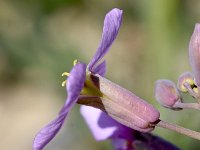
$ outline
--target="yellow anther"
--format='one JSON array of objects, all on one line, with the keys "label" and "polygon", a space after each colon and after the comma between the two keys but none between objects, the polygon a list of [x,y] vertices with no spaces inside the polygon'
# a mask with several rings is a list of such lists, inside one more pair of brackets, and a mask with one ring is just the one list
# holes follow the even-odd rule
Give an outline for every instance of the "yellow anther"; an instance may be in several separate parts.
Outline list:
[{"label": "yellow anther", "polygon": [[62,87],[63,87],[67,84],[67,80],[66,80],[62,82]]},{"label": "yellow anther", "polygon": [[73,62],[73,66],[75,66],[78,62],[78,60],[76,58]]},{"label": "yellow anther", "polygon": [[71,74],[67,72],[65,72],[61,74],[63,75],[61,76],[69,76]]},{"label": "yellow anther", "polygon": [[189,83],[191,86],[194,85],[194,80],[190,78],[186,78],[188,79],[185,79],[185,82]]},{"label": "yellow anther", "polygon": [[183,85],[180,86],[180,91],[185,93],[188,92],[188,89]]},{"label": "yellow anther", "polygon": [[[63,75],[61,76],[67,76],[67,77],[71,74],[67,72],[65,72],[61,74]],[[67,84],[67,80],[66,80],[62,82],[62,87],[63,87]],[[78,62],[77,60],[74,60],[73,63],[74,67]]]},{"label": "yellow anther", "polygon": [[188,92],[188,90],[186,86],[185,88],[185,84],[191,85],[189,86],[192,87],[194,86],[194,80],[190,78],[187,78],[183,80],[182,83],[181,82],[179,86],[181,87],[179,87],[181,92],[185,92],[184,93]]}]

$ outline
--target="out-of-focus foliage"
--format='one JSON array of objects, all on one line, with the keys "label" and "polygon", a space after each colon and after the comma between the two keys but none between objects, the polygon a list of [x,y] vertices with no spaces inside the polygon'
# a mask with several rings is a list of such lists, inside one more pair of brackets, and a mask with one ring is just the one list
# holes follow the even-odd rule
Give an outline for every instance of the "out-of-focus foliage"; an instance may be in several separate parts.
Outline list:
[{"label": "out-of-focus foliage", "polygon": [[[104,15],[115,6],[124,10],[123,24],[117,39],[106,57],[108,66],[107,77],[113,81],[127,88],[156,106],[161,112],[161,118],[168,121],[179,124],[192,129],[199,130],[199,120],[198,112],[189,110],[186,111],[174,112],[161,107],[156,103],[153,94],[154,83],[156,79],[167,78],[176,82],[179,75],[183,72],[190,69],[188,59],[188,46],[189,40],[196,22],[200,22],[200,1],[192,0],[169,0],[165,1],[155,0],[135,0],[131,1],[117,0],[103,1],[81,0],[1,0],[0,5],[0,110],[1,124],[0,149],[13,150],[30,149],[34,136],[38,130],[55,116],[65,99],[65,89],[61,87],[61,81],[64,79],[60,76],[62,72],[71,70],[73,59],[77,59],[87,63],[95,52],[100,38]],[[65,128],[61,132],[48,147],[49,150],[62,149],[78,150],[111,149],[110,142],[101,142],[99,143],[94,140],[79,114],[79,106],[70,113]],[[162,129],[157,129],[154,133],[173,142],[184,150],[200,148],[199,142],[184,136]]]}]

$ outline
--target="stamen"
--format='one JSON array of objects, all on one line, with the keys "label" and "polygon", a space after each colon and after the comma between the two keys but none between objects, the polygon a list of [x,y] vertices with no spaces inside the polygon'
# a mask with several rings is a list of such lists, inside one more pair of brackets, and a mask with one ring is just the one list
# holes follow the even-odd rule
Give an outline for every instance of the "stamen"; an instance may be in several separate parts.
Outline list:
[{"label": "stamen", "polygon": [[63,75],[61,76],[69,76],[71,74],[67,72],[65,72],[61,74]]},{"label": "stamen", "polygon": [[73,62],[73,66],[75,66],[78,62],[78,60],[76,58]]},{"label": "stamen", "polygon": [[67,80],[66,80],[62,82],[62,87],[63,87],[67,84]]},{"label": "stamen", "polygon": [[[65,72],[61,74],[63,75],[61,76],[67,76],[67,77],[71,74],[67,72]],[[62,82],[62,87],[63,87],[67,84],[67,80],[66,80]],[[74,60],[73,63],[74,67],[78,62],[77,60]]]}]

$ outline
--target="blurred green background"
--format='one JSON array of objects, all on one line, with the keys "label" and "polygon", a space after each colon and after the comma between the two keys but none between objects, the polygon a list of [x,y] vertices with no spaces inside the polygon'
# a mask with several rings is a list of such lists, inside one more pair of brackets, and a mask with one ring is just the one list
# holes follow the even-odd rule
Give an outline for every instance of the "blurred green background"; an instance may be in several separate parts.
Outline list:
[{"label": "blurred green background", "polygon": [[[119,84],[147,100],[160,110],[162,119],[174,123],[199,131],[200,131],[200,121],[198,111],[187,110],[174,112],[161,107],[155,101],[153,92],[155,80],[162,78],[166,78],[176,82],[178,77],[182,72],[190,70],[188,59],[188,43],[196,22],[200,22],[200,1],[196,0],[133,0],[129,1],[125,0],[103,0],[99,1],[85,0],[0,0],[0,116],[1,120],[0,127],[0,150],[26,150],[31,149],[32,142],[35,135],[39,130],[42,127],[56,116],[66,97],[65,88],[61,88],[61,82],[65,79],[60,75],[65,71],[71,70],[73,60],[77,59],[82,61],[88,63],[95,52],[101,36],[103,21],[105,14],[114,7],[117,7],[124,10],[123,19],[123,23],[118,36],[110,51],[106,56],[108,66],[107,74],[107,78]],[[64,126],[59,134],[46,148],[48,150],[111,150],[112,148],[109,141],[101,142],[96,142],[84,122],[79,113],[79,106],[77,105],[70,114]],[[158,128],[153,133],[167,139],[184,150],[193,150],[200,149],[200,142],[198,141],[167,130]],[[188,97],[185,97],[191,101],[194,101]]]}]

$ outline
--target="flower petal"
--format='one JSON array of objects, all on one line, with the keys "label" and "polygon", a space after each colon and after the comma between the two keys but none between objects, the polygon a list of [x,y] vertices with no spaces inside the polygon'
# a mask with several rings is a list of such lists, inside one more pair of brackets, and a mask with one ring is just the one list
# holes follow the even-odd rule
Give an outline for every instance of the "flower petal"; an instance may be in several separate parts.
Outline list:
[{"label": "flower petal", "polygon": [[119,123],[113,119],[105,113],[98,109],[92,107],[86,106],[81,106],[81,113],[83,117],[90,129],[95,139],[99,141],[104,140],[111,138],[121,138],[131,140],[133,139],[133,132],[135,132],[135,131]]},{"label": "flower petal", "polygon": [[106,61],[103,61],[103,62],[99,64],[94,68],[93,72],[94,74],[98,74],[102,76],[105,76],[106,70]]},{"label": "flower petal", "polygon": [[39,131],[39,132],[36,136],[34,140],[33,149],[36,150],[42,150],[46,144],[48,144],[52,138],[56,137],[55,136],[58,132],[62,126],[66,117],[68,113],[67,111],[66,113],[62,115],[58,115],[56,119],[51,122]]},{"label": "flower petal", "polygon": [[103,29],[102,38],[98,48],[95,54],[92,59],[88,65],[88,67],[89,71],[93,72],[95,70],[95,66],[102,58],[107,52],[109,49],[111,45],[115,39],[118,33],[119,29],[121,25],[122,17],[122,10],[120,10],[116,8],[115,8],[110,11],[110,13],[109,11],[105,17],[104,21],[104,25]]},{"label": "flower petal", "polygon": [[39,131],[34,140],[33,147],[34,150],[42,150],[55,136],[58,132],[62,126],[68,113],[74,105],[75,104],[82,89],[84,85],[86,65],[81,63],[78,63],[78,64],[74,66],[70,73],[70,75],[68,79],[67,86],[68,97],[66,102],[65,104],[60,111],[57,117],[51,122]]},{"label": "flower petal", "polygon": [[70,100],[66,101],[65,105],[69,105],[68,106],[75,104],[77,102],[73,99],[77,99],[77,98],[79,95],[84,86],[84,84],[86,77],[86,65],[83,63],[79,63],[77,64],[76,64],[70,73],[70,75],[67,81],[67,87],[66,85],[67,89],[68,97]]},{"label": "flower petal", "polygon": [[[101,128],[103,127],[100,127],[98,123],[99,121],[99,119],[102,114],[104,115],[104,114],[101,110],[88,106],[81,106],[81,109],[80,110],[82,115],[90,129],[95,139],[99,141],[107,139],[113,135],[113,134],[117,129],[117,128],[114,124],[113,126],[111,125],[107,127]],[[111,123],[112,125],[112,122]]]}]

